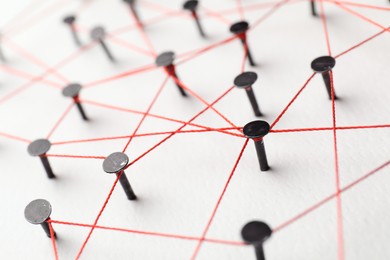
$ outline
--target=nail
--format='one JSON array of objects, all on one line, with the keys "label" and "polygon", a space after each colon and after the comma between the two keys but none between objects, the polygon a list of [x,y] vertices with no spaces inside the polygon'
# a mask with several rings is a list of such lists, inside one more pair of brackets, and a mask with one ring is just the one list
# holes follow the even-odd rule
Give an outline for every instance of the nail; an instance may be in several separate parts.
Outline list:
[{"label": "nail", "polygon": [[93,40],[99,42],[107,56],[112,62],[116,61],[104,41],[105,35],[105,30],[103,27],[99,26],[92,29],[91,34],[92,41]]},{"label": "nail", "polygon": [[317,17],[318,15],[316,11],[315,2],[315,0],[310,0],[310,3],[312,16]]},{"label": "nail", "polygon": [[110,154],[104,161],[103,164],[103,170],[107,173],[111,174],[114,173],[119,177],[119,181],[121,184],[128,199],[131,200],[136,200],[137,198],[128,180],[124,171],[128,164],[129,160],[128,156],[126,154],[119,152],[118,152]]},{"label": "nail", "polygon": [[[48,237],[51,238],[50,229],[48,222],[49,219],[50,221],[50,216],[52,211],[52,207],[50,203],[47,201],[43,199],[36,199],[38,200],[31,201],[25,208],[24,214],[27,221],[32,224],[40,224]],[[54,236],[54,238],[56,238],[56,234],[53,230]]]},{"label": "nail", "polygon": [[77,83],[74,83],[67,85],[62,91],[63,96],[72,98],[78,109],[83,119],[83,120],[87,121],[89,120],[87,116],[80,101],[79,100],[79,94],[82,88],[83,87],[79,84]]},{"label": "nail", "polygon": [[143,29],[143,25],[141,21],[137,10],[135,6],[136,0],[122,0],[129,5],[130,9],[131,12],[135,19],[139,26],[140,25]]},{"label": "nail", "polygon": [[[161,53],[161,54],[157,56],[155,63],[158,67],[164,67],[169,76],[178,79],[178,76],[177,76],[174,63],[175,55],[173,52],[169,51],[167,52]],[[175,83],[178,88],[180,92],[183,97],[186,97],[187,95],[183,88],[175,81]]]},{"label": "nail", "polygon": [[254,72],[244,72],[236,77],[234,80],[234,84],[236,87],[245,89],[246,92],[249,99],[255,115],[256,116],[258,117],[263,115],[260,110],[255,96],[253,90],[252,85],[256,82],[258,77],[256,73]]},{"label": "nail", "polygon": [[[329,99],[332,100],[332,89],[330,76],[330,72],[334,67],[336,63],[335,59],[333,57],[327,56],[323,56],[313,60],[311,64],[311,68],[317,73],[321,73],[323,78],[328,95]],[[334,96],[334,99],[337,100],[338,98],[336,95],[335,91],[333,92]]]},{"label": "nail", "polygon": [[265,260],[265,257],[263,247],[263,243],[272,235],[272,231],[270,227],[265,223],[258,221],[253,221],[248,223],[242,228],[241,233],[242,237],[245,242],[254,246],[257,260]]},{"label": "nail", "polygon": [[66,16],[63,20],[64,23],[68,25],[71,31],[72,35],[73,38],[75,43],[79,46],[81,45],[81,41],[80,41],[75,25],[76,17],[73,15],[68,15],[70,16]]},{"label": "nail", "polygon": [[247,53],[247,57],[249,62],[251,66],[256,66],[247,42],[247,37],[246,33],[249,28],[249,26],[248,22],[244,21],[239,21],[241,22],[234,23],[230,28],[230,32],[238,36],[240,39],[243,45],[244,49]]},{"label": "nail", "polygon": [[198,1],[196,0],[188,0],[190,1],[186,1],[183,6],[183,9],[191,12],[191,14],[194,19],[199,32],[202,37],[205,37],[205,34],[202,25],[201,25],[197,11],[198,5]]},{"label": "nail", "polygon": [[48,140],[44,139],[38,139],[29,144],[28,149],[27,147],[28,153],[32,156],[39,156],[46,172],[49,179],[55,178],[55,176],[49,163],[49,161],[47,157],[46,158],[46,153],[48,152],[51,147],[51,143]]},{"label": "nail", "polygon": [[268,171],[270,168],[267,159],[264,144],[263,137],[268,134],[270,130],[270,126],[267,122],[258,120],[260,121],[253,121],[245,125],[243,129],[243,133],[246,137],[254,140],[259,163],[261,172],[262,171]]}]

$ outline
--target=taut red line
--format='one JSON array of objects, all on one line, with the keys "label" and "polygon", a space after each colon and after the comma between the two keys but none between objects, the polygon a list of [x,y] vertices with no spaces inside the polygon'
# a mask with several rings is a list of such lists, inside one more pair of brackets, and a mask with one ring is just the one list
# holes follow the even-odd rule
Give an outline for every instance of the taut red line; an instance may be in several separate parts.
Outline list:
[{"label": "taut red line", "polygon": [[[141,235],[145,235],[163,237],[168,238],[188,240],[198,241],[200,239],[199,237],[187,236],[183,235],[171,234],[141,230],[128,229],[124,228],[111,227],[96,225],[95,228],[105,230],[109,230],[123,232],[131,233]],[[236,246],[241,246],[246,245],[246,244],[240,241],[234,241],[219,239],[205,238],[204,241],[206,242],[220,244]],[[90,228],[94,226],[90,224],[77,223],[62,221],[54,220],[50,220],[47,222],[51,223],[64,225],[84,227],[88,227]]]},{"label": "taut red line", "polygon": [[[332,117],[333,138],[334,158],[335,177],[336,199],[337,225],[337,240],[338,260],[345,260],[344,243],[343,219],[342,210],[342,205],[340,193],[339,165],[339,160],[337,138],[337,133],[336,126],[337,128],[336,119],[335,92],[334,87],[333,74],[332,69],[329,72],[330,77],[331,95]],[[319,2],[320,4],[320,14],[323,26],[329,57],[332,54],[326,17],[324,11],[323,0]]]},{"label": "taut red line", "polygon": [[292,218],[286,221],[281,224],[276,226],[273,230],[273,232],[277,232],[289,226],[297,221],[315,210],[326,203],[327,202],[337,197],[338,195],[343,193],[347,191],[353,187],[357,185],[371,176],[390,165],[390,160],[389,160],[375,169],[347,185],[341,189],[339,193],[335,193],[331,195],[328,196],[322,200],[307,209],[296,215]]},{"label": "taut red line", "polygon": [[199,240],[191,259],[194,260],[197,256],[203,242],[212,223],[222,200],[233,177],[237,167],[241,159],[249,140],[247,138],[240,152],[231,172],[218,199],[216,204],[213,209],[212,213],[202,234],[200,239]]},{"label": "taut red line", "polygon": [[126,151],[130,144],[133,138],[133,137],[138,131],[150,111],[160,95],[162,91],[166,85],[169,79],[169,76],[166,76],[163,82],[157,92],[155,96],[143,116],[138,125],[131,136],[130,137],[124,148],[122,152],[124,153]]},{"label": "taut red line", "polygon": [[130,163],[129,163],[128,167],[132,165],[141,159],[156,148],[169,139],[191,122],[193,121],[209,109],[210,107],[218,102],[234,88],[232,87],[231,87],[224,93],[207,107],[205,108],[193,117],[187,122],[185,123],[174,132],[159,142],[151,148],[138,157]]},{"label": "taut red line", "polygon": [[[93,101],[89,100],[81,99],[80,101],[84,103],[100,107],[124,112],[138,114],[143,115],[146,113],[144,112],[135,110],[111,105]],[[185,121],[166,117],[150,113],[149,112],[147,116],[160,119],[177,123],[183,124],[187,123],[187,125],[188,125],[201,128],[207,130],[217,130],[217,128],[210,127],[190,122],[191,123],[189,123]],[[232,133],[223,130],[219,131],[232,136]],[[232,129],[239,129],[239,127],[232,127]],[[234,134],[233,135],[237,136],[238,135]]]}]

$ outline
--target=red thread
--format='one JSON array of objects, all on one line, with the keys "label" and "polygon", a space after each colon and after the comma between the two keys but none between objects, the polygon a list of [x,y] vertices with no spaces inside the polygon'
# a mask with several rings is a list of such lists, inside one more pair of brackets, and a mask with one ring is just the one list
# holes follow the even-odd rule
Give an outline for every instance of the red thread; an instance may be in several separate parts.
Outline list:
[{"label": "red thread", "polygon": [[351,14],[357,17],[374,25],[388,31],[389,29],[370,19],[365,16],[358,13],[346,7],[338,2],[333,2],[334,4],[338,6],[342,9]]},{"label": "red thread", "polygon": [[314,72],[304,84],[298,92],[288,104],[283,110],[281,113],[274,121],[271,125],[270,128],[272,129],[280,120],[290,107],[295,101],[305,88],[315,75],[315,73]]},{"label": "red thread", "polygon": [[34,17],[31,19],[28,18],[9,30],[6,31],[6,32],[7,37],[10,33],[14,38],[15,35],[24,31],[31,28],[32,26],[46,18],[50,15],[54,14],[60,8],[62,8],[62,5],[67,4],[69,0],[64,0],[57,2],[53,1],[52,3],[53,5],[48,7],[39,13],[36,13]]},{"label": "red thread", "polygon": [[138,53],[144,54],[150,57],[154,57],[155,55],[151,52],[142,48],[118,38],[115,36],[111,34],[107,35],[107,36],[110,40],[112,42],[116,44],[126,48],[134,51]]},{"label": "red thread", "polygon": [[9,134],[1,132],[0,131],[0,136],[1,136],[11,139],[20,141],[28,143],[32,143],[30,142],[32,141],[24,138]]},{"label": "red thread", "polygon": [[[93,101],[82,99],[81,101],[88,104],[109,109],[125,112],[131,113],[144,115],[146,113],[144,112],[120,107]],[[163,116],[153,114],[149,113],[148,116],[165,120],[182,124],[187,122],[184,121],[170,118]],[[216,129],[214,128],[209,128],[209,127],[193,123],[192,124],[191,122],[187,124],[189,125],[205,129]],[[230,134],[232,133],[222,131],[225,133]],[[237,128],[239,127],[234,127]]]},{"label": "red thread", "polygon": [[175,11],[177,10],[173,9],[170,8],[157,3],[148,1],[143,1],[139,3],[141,4],[145,7],[147,7],[153,10],[161,12],[168,12]]},{"label": "red thread", "polygon": [[[19,70],[8,66],[9,65],[0,64],[0,68],[6,72],[10,73],[16,76],[33,80],[35,77],[35,76],[25,72]],[[41,81],[52,87],[58,88],[62,87],[62,85],[52,81],[44,79],[39,80]]]},{"label": "red thread", "polygon": [[202,234],[201,239],[199,239],[198,243],[194,252],[191,258],[193,260],[195,259],[205,238],[213,220],[216,214],[222,200],[230,183],[230,182],[233,177],[237,167],[248,143],[249,139],[246,139],[244,144],[235,163],[231,172],[220,195],[216,204],[213,209],[212,213]]},{"label": "red thread", "polygon": [[228,19],[222,15],[221,14],[220,12],[216,12],[208,8],[207,8],[202,5],[201,8],[207,16],[213,17],[214,18],[218,20],[227,25],[229,25],[233,23]]},{"label": "red thread", "polygon": [[158,68],[153,64],[154,65],[150,65],[132,70],[125,72],[123,72],[113,76],[95,81],[84,85],[84,89],[85,89],[97,86],[98,85],[110,82],[116,80],[120,79],[133,75],[148,71]]},{"label": "red thread", "polygon": [[[243,128],[238,128],[228,127],[226,128],[212,128],[208,129],[192,130],[170,131],[162,132],[157,132],[138,134],[122,136],[106,137],[96,138],[86,139],[76,140],[62,141],[52,142],[52,145],[62,145],[76,143],[82,143],[91,142],[104,141],[120,139],[126,139],[131,137],[135,138],[136,137],[153,136],[158,135],[166,135],[174,133],[179,134],[192,133],[213,132],[217,132],[243,138],[245,138],[244,136],[239,134],[224,131],[227,130],[240,130]],[[293,128],[290,132],[294,132]]]},{"label": "red thread", "polygon": [[357,3],[345,1],[338,1],[328,0],[324,0],[324,1],[332,3],[339,4],[348,5],[363,8],[372,9],[384,11],[390,11],[390,8],[377,6],[370,5]]},{"label": "red thread", "polygon": [[[95,221],[92,228],[82,246],[76,258],[77,260],[80,257],[84,249],[87,244],[92,233],[97,223],[107,204],[118,181],[120,177],[123,172],[120,174],[118,174],[117,178],[112,188],[111,189],[109,194]],[[142,158],[148,154],[148,153],[156,148],[167,140],[175,134],[171,134],[155,145],[150,149],[137,158],[126,167],[127,168],[129,167]],[[195,119],[208,109],[212,105],[210,105],[195,116],[189,121],[191,121],[195,120]],[[231,88],[227,91],[221,96],[216,100],[212,103],[214,104],[224,97],[232,88]],[[184,125],[180,127],[177,131],[178,131],[185,127],[188,124],[184,124]]]},{"label": "red thread", "polygon": [[[270,2],[266,3],[259,3],[249,4],[243,5],[242,9],[246,11],[244,12],[254,12],[260,9],[264,9],[266,8],[273,7],[275,4],[275,2]],[[229,15],[237,13],[237,9],[235,8],[231,8],[233,9],[227,9],[219,11],[219,14]],[[305,1],[306,2],[308,0],[290,0],[289,3],[296,3]]]},{"label": "red thread", "polygon": [[76,257],[76,259],[79,259],[81,255],[91,236],[99,220],[109,201],[117,183],[118,183],[119,179],[123,173],[122,171],[120,174],[118,174],[116,179],[110,190],[110,191],[104,203],[95,220],[91,229],[81,247]]},{"label": "red thread", "polygon": [[[183,15],[183,12],[181,12],[174,10],[176,11],[171,11],[154,17],[147,20],[143,21],[143,25],[146,26],[152,25],[161,21],[167,19],[178,16]],[[134,24],[129,26],[129,25],[122,27],[116,29],[111,31],[109,35],[106,36],[109,38],[112,36],[115,36],[137,29],[137,28],[136,24]]]},{"label": "red thread", "polygon": [[[0,99],[0,104],[5,102],[21,93],[31,87],[36,83],[44,80],[45,77],[50,75],[52,71],[60,68],[64,66],[71,61],[78,57],[80,54],[89,49],[95,45],[95,43],[91,43],[93,44],[86,45],[80,48],[69,56],[54,66],[50,68],[40,75],[31,79],[31,80],[21,86],[17,88],[13,91],[4,96]],[[61,88],[60,84],[57,88]]]},{"label": "red thread", "polygon": [[215,104],[219,101],[233,89],[233,87],[230,88],[212,103],[207,107],[205,108],[193,117],[187,122],[185,123],[180,127],[173,133],[168,136],[159,142],[151,148],[138,157],[130,163],[127,167],[128,167],[135,163],[141,159],[156,148],[162,144],[173,136],[191,122],[193,121],[209,109],[210,107],[211,106]]},{"label": "red thread", "polygon": [[59,259],[58,254],[55,238],[55,233],[53,229],[52,225],[50,221],[50,217],[47,221],[49,227],[49,231],[52,244],[55,257],[56,260],[58,260]]},{"label": "red thread", "polygon": [[179,58],[182,58],[188,56],[190,57],[185,58],[182,60],[176,63],[176,65],[180,65],[187,62],[192,59],[200,56],[200,54],[206,53],[206,52],[218,47],[226,44],[234,40],[239,36],[234,35],[226,39],[208,46],[197,50],[195,50],[178,55]]},{"label": "red thread", "polygon": [[59,126],[63,121],[70,111],[74,104],[74,102],[72,102],[66,109],[56,123],[50,131],[46,138],[46,139],[50,139],[51,135],[52,136]]},{"label": "red thread", "polygon": [[251,139],[255,142],[258,142],[263,141],[263,137],[258,137],[260,138],[255,138]]},{"label": "red thread", "polygon": [[45,154],[45,157],[54,157],[67,158],[71,158],[88,159],[104,159],[107,157],[103,156],[92,156],[76,155],[72,155],[56,154]]},{"label": "red thread", "polygon": [[328,55],[331,56],[332,56],[330,44],[330,42],[328,30],[326,18],[324,11],[323,0],[321,0],[319,1],[320,9],[320,15],[323,27],[324,30],[326,43],[328,51]]},{"label": "red thread", "polygon": [[[5,38],[5,41],[4,41],[8,47],[10,47],[20,54],[25,58],[40,67],[44,69],[49,69],[50,67],[31,53],[21,47],[14,42],[9,39],[10,38]],[[70,82],[61,74],[57,71],[53,70],[53,75],[55,76],[62,81],[66,83]]]},{"label": "red thread", "polygon": [[129,8],[130,10],[131,15],[134,20],[135,20],[137,28],[139,33],[143,39],[145,43],[148,47],[152,54],[154,54],[154,56],[158,56],[157,55],[152,43],[147,35],[143,29],[143,27],[140,23],[140,22],[137,18],[136,14],[134,13],[132,8]]},{"label": "red thread", "polygon": [[242,5],[241,0],[236,0],[237,9],[240,16],[241,21],[242,20],[245,20],[244,10]]},{"label": "red thread", "polygon": [[[153,232],[141,230],[138,230],[122,228],[110,227],[97,225],[95,226],[88,224],[60,221],[54,220],[50,220],[51,223],[66,225],[74,226],[87,227],[94,227],[98,229],[109,230],[123,232],[131,233],[135,234],[144,235],[157,236],[161,237],[179,239],[188,240],[192,240],[196,241],[200,239],[197,237],[188,236],[172,234],[163,233],[157,232]],[[238,246],[246,245],[246,244],[242,242],[225,240],[217,239],[211,239],[205,238],[204,241],[206,242],[229,245]]]},{"label": "red thread", "polygon": [[332,112],[333,134],[334,155],[335,179],[336,192],[337,220],[337,231],[338,253],[338,259],[341,260],[345,259],[344,244],[343,220],[342,213],[342,209],[340,191],[339,168],[339,161],[337,141],[336,118],[335,95],[333,77],[333,72],[331,71],[329,72],[330,78],[331,93],[332,101]]},{"label": "red thread", "polygon": [[260,24],[266,20],[268,18],[275,12],[284,5],[291,1],[289,0],[284,0],[275,4],[270,10],[271,11],[266,12],[262,17],[255,21],[249,29],[250,30],[255,28]]},{"label": "red thread", "polygon": [[32,0],[25,8],[14,16],[6,23],[2,26],[4,31],[7,31],[9,27],[13,25],[22,19],[26,18],[29,15],[34,12],[34,9],[38,9],[40,8],[40,4],[36,3],[39,1],[35,0]]},{"label": "red thread", "polygon": [[131,142],[133,138],[133,135],[135,135],[141,126],[145,119],[148,114],[157,100],[166,84],[168,81],[169,77],[167,76],[164,80],[162,84],[158,90],[156,94],[151,103],[147,109],[147,110],[140,121],[138,125],[131,136],[130,137],[123,150],[123,154],[126,151]]},{"label": "red thread", "polygon": [[171,75],[171,76],[177,84],[185,90],[187,91],[193,96],[199,100],[204,104],[210,108],[223,119],[229,124],[233,127],[237,128],[237,126],[233,123],[225,116],[217,110],[211,105],[201,97],[197,94],[182,83],[175,75]]},{"label": "red thread", "polygon": [[292,218],[277,226],[273,229],[274,233],[279,231],[289,226],[294,223],[298,220],[307,215],[334,198],[340,194],[345,192],[363,181],[386,167],[390,165],[390,161],[387,161],[387,162],[378,167],[370,172],[359,178],[343,188],[340,191],[328,196],[312,206],[298,214]]},{"label": "red thread", "polygon": [[359,43],[335,56],[334,58],[336,59],[344,55],[368,42],[382,34],[390,29],[390,27],[387,27],[387,28],[375,34]]},{"label": "red thread", "polygon": [[[288,129],[284,129],[270,130],[270,133],[282,133],[297,132],[316,131],[324,131],[333,130],[333,127],[321,127],[317,128],[304,128]],[[364,129],[384,128],[386,128],[390,127],[390,124],[386,124],[382,125],[376,125],[356,126],[341,126],[343,127],[338,126],[337,125],[336,130],[345,130]]]},{"label": "red thread", "polygon": [[[187,87],[172,73],[167,73],[181,86],[207,106],[187,122],[149,113],[152,107],[168,78],[167,77],[146,112],[137,111],[99,103],[92,101],[84,101],[97,106],[132,113],[143,114],[142,118],[132,135],[67,141],[52,143],[57,145],[64,144],[111,140],[124,138],[129,139],[124,150],[129,146],[132,138],[137,137],[155,135],[169,135],[130,163],[128,167],[142,158],[176,134],[183,133],[195,133],[215,131],[221,133],[243,138],[240,127],[235,126],[229,119],[212,107],[232,90],[232,86],[216,100],[210,104]],[[341,193],[349,189],[390,164],[390,161],[341,189],[339,179],[337,131],[342,130],[349,130],[383,128],[389,128],[390,124],[374,125],[348,126],[339,127],[336,123],[336,110],[334,96],[333,75],[330,71],[331,83],[332,109],[332,127],[284,129],[274,130],[273,128],[288,110],[315,75],[312,75],[275,120],[271,126],[271,133],[281,133],[315,131],[332,131],[333,135],[335,178],[336,193],[328,197],[281,225],[275,228],[274,232],[278,231],[296,221],[332,199],[336,198],[337,210],[338,258],[344,260],[344,249],[342,220]],[[205,238],[224,195],[247,144],[248,138],[245,143],[205,228],[201,237],[194,237],[108,227],[98,226],[98,222],[105,209],[120,176],[118,176],[111,189],[93,225],[82,224],[48,220],[55,256],[58,260],[58,255],[51,223],[65,224],[92,228],[81,247],[76,258],[80,257],[95,228],[121,231],[141,234],[192,240],[197,240],[198,244],[193,255],[194,260],[203,242],[207,242],[236,245],[245,245],[241,242]],[[1,64],[3,70],[18,76],[30,79],[29,81],[0,99],[0,104],[19,94],[31,86],[40,81],[56,88],[61,88],[61,85],[44,78],[52,74],[61,80],[67,82],[66,78],[59,74],[57,70],[89,48],[93,47],[95,43],[85,46],[53,67],[49,67],[30,53],[6,39],[6,42],[20,53],[28,60],[47,70],[38,77]],[[156,53],[150,40],[142,28],[141,24],[136,19],[136,26],[133,25],[118,29],[107,36],[113,42],[143,54],[154,57]],[[337,58],[357,48],[370,41],[389,29],[362,15],[344,6],[349,5],[364,8],[389,11],[390,8],[386,8],[343,1],[325,0],[320,0],[320,6],[321,16],[328,52],[331,56],[330,41],[326,18],[324,11],[323,1],[336,5],[347,12],[381,28],[382,30],[354,46],[335,56]],[[222,15],[231,12],[238,12],[243,20],[245,10],[250,11],[271,6],[270,10],[252,24],[251,30],[267,19],[279,8],[285,4],[300,2],[301,0],[290,1],[286,0],[275,3],[266,3],[243,6],[240,0],[236,0],[237,6],[234,10],[226,10],[217,13],[202,7],[207,17],[215,18],[224,23],[231,23]],[[158,132],[137,134],[139,128],[147,116],[158,118],[183,124],[176,131]],[[210,108],[233,127],[214,128],[192,123],[198,117]],[[197,57],[206,52],[230,42],[238,37],[245,40],[246,34],[230,37],[222,41],[197,50],[192,50],[177,57],[184,58],[175,65],[179,65]],[[115,37],[116,35],[132,29],[137,29],[150,51],[145,50]],[[151,70],[157,67],[149,65],[90,83],[86,87],[91,87]],[[162,15],[154,17],[143,24],[151,24],[175,16],[184,15],[184,12],[173,11],[160,5],[142,1],[141,4],[166,12]],[[48,13],[66,2],[62,1],[54,4],[39,14],[39,20],[34,17],[24,20],[25,25],[27,20],[30,26],[37,22]],[[65,155],[55,154],[46,154],[47,157],[106,159],[102,156]],[[58,127],[70,110],[71,106],[60,117],[47,137],[49,138]],[[31,141],[20,137],[0,132],[0,136],[19,141],[30,143]],[[245,51],[241,71],[245,71],[245,63],[248,52],[248,45],[244,44]],[[29,28],[22,23],[15,29],[16,33]],[[195,130],[181,130],[188,125],[200,128]],[[82,4],[80,10],[84,9],[88,4]],[[240,131],[239,135],[230,131],[230,130]]]},{"label": "red thread", "polygon": [[[158,132],[138,134],[122,136],[107,137],[75,140],[52,142],[52,145],[62,145],[76,143],[80,143],[101,141],[105,141],[119,139],[126,139],[132,137],[139,137],[159,135],[166,135],[174,133],[176,134],[185,133],[192,133],[211,132],[213,131],[231,135],[233,136],[245,138],[243,135],[233,133],[224,131],[225,130],[242,130],[241,126],[236,128],[230,127],[226,128],[211,128],[199,130],[188,130],[174,131]],[[333,130],[333,127],[324,127],[320,128],[304,128],[288,129],[284,129],[270,130],[270,133],[290,133],[295,132],[318,131],[322,131]],[[390,124],[385,125],[379,125],[357,126],[352,126],[336,127],[337,130],[348,130],[359,129],[382,128],[389,128]],[[25,139],[21,139],[26,142],[32,142]],[[0,132],[0,135],[7,135],[5,134]]]},{"label": "red thread", "polygon": [[94,2],[92,1],[83,1],[79,3],[81,4],[80,5],[76,12],[77,15],[78,13],[78,15],[83,11],[87,9],[91,4],[92,3]]}]

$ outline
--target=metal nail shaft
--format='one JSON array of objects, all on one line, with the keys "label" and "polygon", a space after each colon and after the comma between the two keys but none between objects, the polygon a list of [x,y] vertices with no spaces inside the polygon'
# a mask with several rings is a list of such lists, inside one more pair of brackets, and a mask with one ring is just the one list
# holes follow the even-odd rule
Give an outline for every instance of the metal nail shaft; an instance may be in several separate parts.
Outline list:
[{"label": "metal nail shaft", "polygon": [[76,45],[80,46],[82,45],[77,31],[73,23],[72,25],[71,23],[70,28],[72,35],[73,38],[75,43],[76,43]]},{"label": "metal nail shaft", "polygon": [[243,45],[244,49],[247,54],[247,57],[250,65],[252,66],[256,66],[255,62],[254,61],[253,57],[249,48],[246,38],[246,36],[240,38]]},{"label": "metal nail shaft", "polygon": [[142,24],[138,13],[134,5],[135,4],[129,4],[130,8],[130,11],[135,19],[139,26],[143,27],[143,24]]},{"label": "metal nail shaft", "polygon": [[[50,228],[48,222],[46,221],[40,224],[43,229],[48,237],[51,238]],[[54,238],[56,238],[56,234],[54,230],[53,229]]]},{"label": "metal nail shaft", "polygon": [[265,257],[263,247],[262,245],[256,245],[255,248],[256,260],[265,260]]},{"label": "metal nail shaft", "polygon": [[101,40],[99,41],[104,51],[108,57],[112,62],[115,62],[115,59],[109,50],[107,46],[103,40]]},{"label": "metal nail shaft", "polygon": [[5,59],[5,57],[2,49],[1,42],[0,44],[0,60],[3,62],[7,61]]},{"label": "metal nail shaft", "polygon": [[53,179],[51,178],[55,178],[55,176],[50,165],[48,158],[44,155],[42,156],[40,156],[41,161],[47,174],[48,178]]},{"label": "metal nail shaft", "polygon": [[[323,80],[325,84],[329,99],[332,100],[332,94],[331,85],[330,72],[328,71],[321,73],[323,78]],[[334,99],[337,99],[337,97],[335,93],[334,94]]]},{"label": "metal nail shaft", "polygon": [[87,116],[86,115],[85,110],[84,110],[82,105],[78,99],[78,97],[76,97],[75,96],[74,101],[81,115],[83,120],[87,121],[89,120]]},{"label": "metal nail shaft", "polygon": [[[169,75],[177,79],[179,79],[176,73],[174,65],[169,65],[167,66],[166,67],[166,68],[168,72]],[[185,97],[187,96],[187,94],[184,90],[176,81],[175,79],[175,83],[179,90],[182,96]]]},{"label": "metal nail shaft", "polygon": [[270,169],[267,159],[265,150],[264,143],[263,139],[258,139],[260,140],[254,140],[255,142],[255,146],[258,157],[258,159],[261,171],[266,171]]},{"label": "metal nail shaft", "polygon": [[198,16],[196,12],[197,11],[192,11],[192,15],[196,23],[196,25],[201,36],[204,37],[206,36],[204,32],[203,28],[201,24]]},{"label": "metal nail shaft", "polygon": [[262,114],[259,108],[259,106],[257,102],[256,98],[254,94],[253,89],[250,85],[249,87],[245,88],[247,95],[249,99],[255,115],[258,116],[262,116]]},{"label": "metal nail shaft", "polygon": [[126,176],[125,172],[119,173],[121,172],[115,174],[118,176],[120,176],[119,179],[119,181],[121,184],[128,199],[131,200],[136,200],[137,197],[136,196]]},{"label": "metal nail shaft", "polygon": [[317,16],[316,8],[315,4],[315,0],[311,0],[310,3],[311,7],[311,11],[313,16]]}]

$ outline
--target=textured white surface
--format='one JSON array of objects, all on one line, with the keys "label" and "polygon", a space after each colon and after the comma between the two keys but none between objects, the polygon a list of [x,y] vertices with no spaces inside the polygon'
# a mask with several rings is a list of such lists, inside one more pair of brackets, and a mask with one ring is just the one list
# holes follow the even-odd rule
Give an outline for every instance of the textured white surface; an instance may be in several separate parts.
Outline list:
[{"label": "textured white surface", "polygon": [[[140,201],[128,202],[118,184],[98,225],[195,237],[201,237],[210,216],[246,139],[215,132],[177,134],[129,168],[126,173]],[[205,238],[240,241],[241,226],[255,218],[276,227],[336,192],[333,140],[333,131],[273,133],[264,139],[272,171],[259,173],[253,142],[248,144]],[[87,224],[93,223],[114,181],[114,176],[103,173],[99,159],[50,158],[57,180],[47,180],[38,159],[28,156],[26,143],[0,137],[1,176],[0,259],[54,259],[53,247],[41,229],[26,222],[23,216],[24,207],[33,199],[42,198],[49,200],[53,207],[52,219]],[[258,72],[259,79],[254,88],[266,121],[272,123],[311,75],[310,62],[318,56],[328,54],[321,20],[310,17],[308,1],[297,1],[281,8],[248,34],[249,43],[259,67],[246,69]],[[334,71],[334,82],[337,95],[342,98],[336,104],[337,126],[390,124],[389,57],[390,38],[386,32],[373,40],[339,58]],[[389,259],[390,202],[387,198],[390,170],[388,166],[341,195],[345,259]],[[337,254],[337,209],[335,198],[278,232],[264,245],[268,260],[317,260],[340,259]],[[6,37],[51,67],[75,51],[69,31],[61,22],[62,16],[80,9],[82,1],[36,0],[32,12],[20,19],[20,29],[4,27]],[[70,103],[59,90],[42,83],[36,84],[0,105],[0,132],[12,134],[32,140],[46,136]],[[80,259],[190,259],[199,241],[95,229]],[[235,76],[240,73],[243,54],[239,41],[233,41],[200,56],[178,67],[176,72],[185,84],[208,102],[212,102],[230,87]],[[390,128],[337,131],[340,181],[342,188],[390,160]],[[173,16],[146,27],[145,31],[158,53],[167,50],[172,50],[179,54],[218,42],[230,36],[227,24],[208,16],[201,9],[200,14],[208,39],[200,39],[188,14]],[[92,121],[84,124],[74,108],[51,137],[52,142],[133,134],[142,116],[84,104]],[[58,71],[70,81],[84,84],[153,63],[153,58],[126,48],[107,38],[107,43],[118,61],[117,65],[109,63],[99,46],[95,46]],[[145,112],[165,77],[163,70],[153,70],[83,90],[81,98]],[[332,127],[332,109],[320,76],[315,76],[274,129]],[[382,30],[347,13],[329,2],[325,4],[332,55],[336,55]],[[89,29],[96,25],[104,25],[109,33],[134,23],[120,0],[91,0],[79,13],[80,36],[84,44],[89,41]],[[169,80],[150,113],[186,121],[206,107],[194,97],[182,99],[173,83]],[[239,127],[255,119],[244,91],[234,89],[214,107]],[[50,153],[57,154],[104,156],[123,149],[128,139],[52,146]],[[74,259],[90,228],[53,224],[59,238],[57,242],[59,259]],[[254,259],[254,253],[251,247],[204,242],[196,259]],[[3,48],[8,61],[5,65],[37,76],[44,72],[5,42]],[[167,135],[133,138],[127,153],[132,161]],[[147,117],[137,133],[175,131],[182,124]],[[33,1],[18,0],[0,2],[0,23],[4,24]],[[148,3],[154,3],[180,11],[181,1],[140,1],[140,14],[145,20],[162,15]],[[28,81],[5,72],[0,76],[0,99]],[[210,127],[231,127],[211,109],[193,122]],[[349,7],[385,26],[390,25],[390,12]],[[120,40],[148,50],[137,29],[115,36]],[[235,0],[201,1],[205,7],[215,11],[238,8]],[[252,23],[271,9],[244,10],[246,19]],[[354,1],[379,6],[390,7],[386,0]],[[225,17],[232,22],[240,20],[239,12],[233,12]],[[261,0],[242,0],[243,5],[266,2]],[[46,78],[65,85],[60,79],[51,75]],[[49,14],[39,14],[57,5]],[[35,16],[42,17],[38,23],[33,22]],[[185,130],[199,128],[187,126]]]}]

